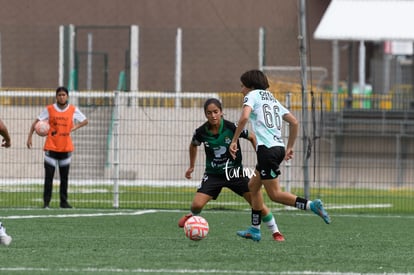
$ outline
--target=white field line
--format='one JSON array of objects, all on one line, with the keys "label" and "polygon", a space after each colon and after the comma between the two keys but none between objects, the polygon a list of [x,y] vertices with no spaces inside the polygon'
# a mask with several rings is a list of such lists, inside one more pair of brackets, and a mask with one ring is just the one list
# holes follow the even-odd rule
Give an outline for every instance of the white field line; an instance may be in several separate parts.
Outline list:
[{"label": "white field line", "polygon": [[[324,206],[327,210],[332,209],[364,209],[371,208],[369,209],[378,208],[391,208],[394,206],[388,202],[384,204],[324,204]],[[241,206],[246,205],[246,201],[235,202],[237,201],[230,202],[214,201],[210,201],[208,205],[229,206]],[[114,201],[110,200],[70,200],[73,202],[79,202],[86,203],[84,202],[92,203],[96,202],[103,203],[101,202],[111,203]],[[182,201],[176,201],[172,200],[170,201],[162,201],[162,205],[163,204],[173,205],[178,204],[182,204]],[[286,206],[283,208],[278,208],[272,209],[273,211],[282,210],[300,210],[294,207]],[[152,204],[161,203],[160,201],[151,201],[141,200],[140,203],[147,204]],[[122,200],[123,203],[135,203],[135,201]],[[42,199],[38,198],[36,199],[32,199],[32,201],[37,202],[42,202]]]},{"label": "white field line", "polygon": [[113,268],[64,268],[52,269],[48,268],[14,267],[15,268],[0,267],[0,271],[17,272],[66,272],[83,274],[88,273],[137,273],[145,273],[149,274],[154,273],[158,274],[162,273],[169,274],[233,274],[260,275],[413,275],[414,273],[365,273],[343,272],[331,272],[309,271],[282,271],[278,272],[270,271],[227,270],[211,269],[213,270],[199,269],[143,269],[139,268],[135,269]]},{"label": "white field line", "polygon": [[[25,219],[48,218],[68,218],[87,217],[110,216],[134,216],[155,213],[161,212],[168,213],[185,213],[188,211],[178,210],[163,210],[147,209],[149,210],[135,211],[124,211],[108,210],[108,212],[89,213],[57,214],[50,213],[42,215],[22,215],[0,216],[0,220],[7,219]],[[348,217],[352,218],[357,217],[361,218],[365,218],[398,219],[402,218],[407,219],[414,219],[414,215],[383,215],[361,214],[335,214],[334,217]],[[293,215],[302,216],[309,215],[310,211],[301,211],[296,213],[288,212],[282,212],[276,215]],[[222,213],[222,210],[207,210],[204,212],[213,213]],[[226,213],[240,213],[240,211],[226,211]],[[15,209],[18,210],[23,210],[32,211],[32,208],[25,209]],[[54,210],[43,210],[46,212]],[[247,212],[251,210],[246,208]],[[75,209],[67,211],[75,211]],[[94,210],[92,209],[86,209],[87,210]],[[85,209],[82,209],[83,212]]]},{"label": "white field line", "polygon": [[[195,180],[121,180],[117,181],[119,186],[138,186],[161,187],[196,187],[200,184],[200,180]],[[27,178],[21,179],[0,179],[0,186],[6,187],[7,186],[12,189],[16,189],[20,185],[38,185],[43,186],[43,178]],[[70,184],[74,186],[113,186],[114,184],[114,180],[107,179],[105,180],[87,180],[71,179]],[[53,184],[58,185],[60,180],[54,180]]]},{"label": "white field line", "polygon": [[[1,218],[14,219],[23,219],[44,218],[67,218],[88,217],[109,216],[133,216],[147,214],[151,213],[155,213],[158,211],[156,210],[142,210],[144,211],[124,212],[119,212],[99,213],[77,214],[57,214],[35,215],[18,215],[3,217]],[[47,211],[49,210],[44,210]]]},{"label": "white field line", "polygon": [[[248,205],[247,203],[243,201],[237,202],[225,202],[215,201],[211,201],[210,200],[209,205],[226,206],[239,206]],[[173,201],[175,200],[169,201],[156,201],[140,200],[140,203],[147,204],[159,204],[161,203],[165,205],[180,205],[184,202],[182,201]],[[71,199],[70,201],[75,204],[78,203],[107,203],[109,204],[113,203],[113,200],[93,200],[89,199],[87,200],[83,200]],[[133,204],[137,202],[133,200],[132,200],[122,200],[122,203],[129,204]],[[35,199],[30,200],[36,202],[43,203],[43,201],[40,197]],[[188,204],[191,204],[191,201],[189,201]]]},{"label": "white field line", "polygon": [[326,207],[326,209],[348,209],[367,208],[391,208],[394,206],[391,204],[355,204],[343,205],[345,204],[334,205],[328,204]]}]

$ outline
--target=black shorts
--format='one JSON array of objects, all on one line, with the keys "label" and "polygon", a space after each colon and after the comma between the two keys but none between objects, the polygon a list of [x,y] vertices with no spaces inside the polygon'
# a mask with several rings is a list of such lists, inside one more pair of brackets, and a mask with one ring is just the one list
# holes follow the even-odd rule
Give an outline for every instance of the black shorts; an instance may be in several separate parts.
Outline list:
[{"label": "black shorts", "polygon": [[71,157],[72,153],[70,152],[61,152],[49,151],[45,151],[44,160],[44,164],[47,165],[54,166],[59,165],[57,166],[62,167],[69,166],[71,162]]},{"label": "black shorts", "polygon": [[222,176],[218,175],[208,174],[204,174],[201,184],[197,190],[197,192],[210,195],[215,201],[220,194],[223,187],[228,188],[240,196],[243,196],[244,193],[249,192],[248,184],[249,178],[244,176],[235,178],[228,180],[225,175]]},{"label": "black shorts", "polygon": [[275,179],[281,174],[280,169],[280,163],[284,160],[285,154],[285,148],[281,146],[277,146],[269,148],[263,145],[259,145],[257,151],[257,158],[258,162],[256,168],[259,172],[261,179]]},{"label": "black shorts", "polygon": [[71,157],[72,153],[70,152],[61,152],[49,151],[45,151],[45,155],[55,159],[60,160],[66,159]]}]

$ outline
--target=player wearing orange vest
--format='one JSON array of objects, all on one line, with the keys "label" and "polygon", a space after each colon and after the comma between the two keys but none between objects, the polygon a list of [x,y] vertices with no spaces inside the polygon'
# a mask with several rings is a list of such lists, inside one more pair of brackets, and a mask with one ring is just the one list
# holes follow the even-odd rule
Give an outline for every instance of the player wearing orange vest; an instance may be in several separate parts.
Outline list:
[{"label": "player wearing orange vest", "polygon": [[72,208],[67,199],[68,178],[71,159],[71,155],[74,149],[70,133],[88,124],[86,116],[76,107],[68,103],[69,93],[65,87],[58,87],[56,91],[56,103],[47,106],[33,123],[30,129],[27,141],[27,146],[30,150],[32,146],[32,137],[36,123],[40,120],[48,120],[50,127],[44,146],[45,155],[44,160],[45,174],[43,199],[44,201],[43,207],[48,209],[52,197],[53,179],[56,166],[59,166],[60,182],[60,208]]}]

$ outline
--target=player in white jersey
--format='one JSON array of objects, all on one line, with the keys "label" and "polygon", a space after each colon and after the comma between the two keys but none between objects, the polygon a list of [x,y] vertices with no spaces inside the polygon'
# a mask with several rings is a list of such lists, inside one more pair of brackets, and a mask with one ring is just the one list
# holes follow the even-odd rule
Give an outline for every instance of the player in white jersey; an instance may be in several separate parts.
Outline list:
[{"label": "player in white jersey", "polygon": [[[286,108],[267,90],[269,86],[267,78],[262,71],[256,70],[252,70],[244,73],[241,77],[241,91],[244,96],[244,101],[241,115],[229,149],[233,159],[238,151],[237,142],[239,136],[250,118],[254,132],[257,139],[257,163],[255,172],[249,182],[249,188],[252,194],[252,212],[251,216],[252,224],[247,230],[236,232],[239,236],[256,241],[261,239],[260,227],[261,217],[261,207],[263,204],[263,197],[261,191],[263,185],[270,199],[275,202],[305,210],[310,210],[319,216],[328,224],[331,222],[329,215],[324,209],[322,201],[318,199],[311,201],[282,190],[279,183],[278,177],[280,174],[280,165],[282,161],[292,159],[294,151],[293,148],[298,133],[299,125],[297,120],[293,114]],[[289,124],[289,135],[286,147],[282,138],[281,128],[283,120]]]}]

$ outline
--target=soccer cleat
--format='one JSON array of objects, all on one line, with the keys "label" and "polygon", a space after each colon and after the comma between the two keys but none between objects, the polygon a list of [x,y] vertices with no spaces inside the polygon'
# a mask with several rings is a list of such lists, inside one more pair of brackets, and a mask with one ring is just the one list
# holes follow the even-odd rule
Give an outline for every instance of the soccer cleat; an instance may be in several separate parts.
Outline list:
[{"label": "soccer cleat", "polygon": [[274,240],[280,242],[286,241],[285,240],[285,239],[283,235],[279,232],[276,232],[272,234]]},{"label": "soccer cleat", "polygon": [[313,212],[324,220],[326,224],[330,224],[331,220],[328,214],[324,208],[323,205],[322,201],[320,199],[316,199],[310,203],[310,207]]},{"label": "soccer cleat", "polygon": [[190,214],[185,215],[181,218],[180,218],[178,222],[178,226],[181,228],[183,228],[185,223],[189,218],[193,216],[192,213],[188,213]]},{"label": "soccer cleat", "polygon": [[6,230],[2,225],[0,222],[0,244],[7,246],[12,242],[12,237],[6,234]]},{"label": "soccer cleat", "polygon": [[4,236],[0,236],[0,242],[2,245],[9,246],[12,241],[12,237],[8,235],[2,235]]},{"label": "soccer cleat", "polygon": [[69,208],[67,209],[73,208],[70,204],[66,202],[67,203],[62,203],[60,204],[60,208]]},{"label": "soccer cleat", "polygon": [[257,229],[253,227],[249,227],[247,230],[243,231],[237,231],[237,235],[244,238],[248,239],[252,239],[253,241],[257,241],[257,242],[261,240],[261,234],[260,229]]}]

